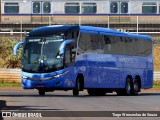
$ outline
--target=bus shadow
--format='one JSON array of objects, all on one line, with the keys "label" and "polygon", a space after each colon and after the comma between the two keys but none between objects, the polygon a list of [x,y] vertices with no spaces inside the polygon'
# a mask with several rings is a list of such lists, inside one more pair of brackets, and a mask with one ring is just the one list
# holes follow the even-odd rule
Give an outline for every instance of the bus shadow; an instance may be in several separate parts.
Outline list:
[{"label": "bus shadow", "polygon": [[137,96],[160,96],[160,93],[141,93]]},{"label": "bus shadow", "polygon": [[[19,110],[17,111],[22,110],[23,111],[24,109],[24,111],[28,110],[32,111],[34,110],[37,111],[35,110],[49,111],[50,109],[50,111],[54,110],[58,111],[59,110],[66,110],[64,109],[56,109],[42,108],[47,106],[8,106],[6,105],[6,101],[2,100],[0,100],[0,117],[1,119],[2,115],[1,113],[3,109],[3,111],[10,110]],[[11,102],[18,102],[16,101],[8,101]]]},{"label": "bus shadow", "polygon": [[91,96],[87,94],[81,94],[78,96],[74,96],[71,94],[47,94],[42,96],[37,94],[36,96],[35,94],[33,95],[25,94],[27,95],[21,94],[9,94],[3,95],[5,94],[1,95],[0,96],[1,97],[34,97],[39,98],[54,97],[69,97],[67,98],[71,97],[72,98],[83,97],[81,98],[86,97],[101,97],[114,96],[118,96],[115,94],[108,94],[110,95],[107,94],[103,96]]},{"label": "bus shadow", "polygon": [[[74,96],[71,94],[57,94],[59,93],[55,94],[47,94],[43,96],[42,96],[38,94],[24,94],[26,95],[22,94],[15,94],[17,93],[13,94],[14,93],[10,94],[0,95],[0,97],[35,97],[39,98],[48,97],[74,97],[72,98],[81,97],[109,97],[113,96],[116,97],[117,95],[117,97],[119,96],[115,93],[112,94],[112,93],[107,94],[103,96],[91,96],[87,94],[81,94],[78,96]],[[136,96],[160,96],[160,93],[140,93]],[[124,96],[126,95],[122,95],[120,96]],[[130,96],[125,96],[128,97]]]},{"label": "bus shadow", "polygon": [[2,110],[5,106],[6,108],[6,101],[4,100],[0,100],[0,120],[3,120],[2,113],[1,109]]}]

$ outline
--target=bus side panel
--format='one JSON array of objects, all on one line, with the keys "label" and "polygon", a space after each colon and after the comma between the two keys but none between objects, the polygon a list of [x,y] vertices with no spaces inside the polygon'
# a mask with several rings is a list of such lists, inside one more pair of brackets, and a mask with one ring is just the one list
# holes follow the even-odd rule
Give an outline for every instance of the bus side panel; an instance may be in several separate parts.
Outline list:
[{"label": "bus side panel", "polygon": [[153,71],[154,73],[153,69],[154,71],[153,64],[154,66],[153,61],[152,55],[150,55],[149,57],[148,55],[147,64],[147,86],[145,87],[149,88],[153,87]]},{"label": "bus side panel", "polygon": [[132,56],[131,56],[121,56],[119,59],[121,60],[119,61],[123,63],[123,68],[121,69],[124,69],[123,78],[120,83],[122,84],[120,86],[124,88],[125,86],[125,84],[123,84],[128,76],[132,76],[133,83],[134,81],[136,77],[136,76],[140,76],[141,82],[141,88],[151,88],[153,84],[153,63],[148,61],[149,59],[153,59],[149,56],[149,57]]},{"label": "bus side panel", "polygon": [[146,57],[134,56],[119,55],[99,54],[84,54],[86,55],[82,55],[81,59],[77,60],[77,62],[79,65],[78,69],[77,67],[77,71],[78,71],[84,75],[84,87],[87,88],[125,88],[126,80],[126,79],[128,76],[132,76],[133,83],[137,75],[140,76],[141,82],[141,87],[144,88],[148,88],[152,87],[153,81],[153,67],[152,63],[148,63],[148,59]]},{"label": "bus side panel", "polygon": [[147,83],[146,88],[152,88],[153,86],[153,70],[149,69],[147,71]]},{"label": "bus side panel", "polygon": [[70,89],[68,88],[74,88],[76,84],[75,85],[76,81],[76,77],[74,73],[74,68],[72,64],[71,66],[70,66],[66,68],[64,74],[63,72],[64,76],[63,87],[66,88]]},{"label": "bus side panel", "polygon": [[85,54],[78,58],[78,60],[76,62],[76,66],[79,65],[79,72],[83,73],[84,77],[84,87],[87,88],[119,88],[120,82],[120,77],[122,73],[121,70],[121,63],[119,64],[117,64],[117,60],[116,56],[104,54]]}]

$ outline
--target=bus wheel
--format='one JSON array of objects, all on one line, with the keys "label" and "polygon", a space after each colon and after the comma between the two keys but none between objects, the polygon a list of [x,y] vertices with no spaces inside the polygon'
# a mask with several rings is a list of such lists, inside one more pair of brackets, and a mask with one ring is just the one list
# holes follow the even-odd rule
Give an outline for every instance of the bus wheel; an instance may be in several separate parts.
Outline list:
[{"label": "bus wheel", "polygon": [[43,90],[37,90],[39,91],[39,95],[45,95],[45,91]]},{"label": "bus wheel", "polygon": [[126,84],[124,91],[124,94],[128,96],[129,95],[131,95],[131,80],[128,78],[127,77]]},{"label": "bus wheel", "polygon": [[78,96],[79,94],[80,88],[80,84],[79,77],[76,82],[76,86],[73,90],[73,94],[74,96]]},{"label": "bus wheel", "polygon": [[119,89],[116,91],[118,96],[122,96],[127,95],[127,96],[131,95],[131,80],[128,78],[127,77],[126,84],[126,85],[124,89]]},{"label": "bus wheel", "polygon": [[140,88],[139,89],[139,85],[137,81],[138,80],[135,80],[133,86],[132,91],[132,95],[138,95],[139,90]]}]

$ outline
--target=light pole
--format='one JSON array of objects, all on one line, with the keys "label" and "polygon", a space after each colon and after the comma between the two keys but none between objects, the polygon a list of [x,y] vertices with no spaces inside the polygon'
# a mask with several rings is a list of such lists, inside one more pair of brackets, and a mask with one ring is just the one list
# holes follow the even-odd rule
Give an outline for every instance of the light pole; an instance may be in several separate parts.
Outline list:
[{"label": "light pole", "polygon": [[0,1],[0,24],[1,22],[1,0]]},{"label": "light pole", "polygon": [[[22,27],[23,21],[23,17],[21,15],[20,27],[20,40],[23,41],[23,37],[22,35],[23,25]],[[27,1],[28,0],[23,0],[24,5]]]}]

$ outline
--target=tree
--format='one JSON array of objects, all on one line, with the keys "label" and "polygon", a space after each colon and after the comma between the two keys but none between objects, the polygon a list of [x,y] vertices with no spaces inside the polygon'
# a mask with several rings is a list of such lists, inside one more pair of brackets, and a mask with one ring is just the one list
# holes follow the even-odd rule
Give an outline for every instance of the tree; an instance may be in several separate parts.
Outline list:
[{"label": "tree", "polygon": [[18,56],[15,57],[13,54],[13,49],[15,44],[18,43],[18,40],[9,39],[9,38],[2,37],[1,39],[0,37],[0,67],[9,68],[21,68],[21,58],[22,48],[19,49]]}]

